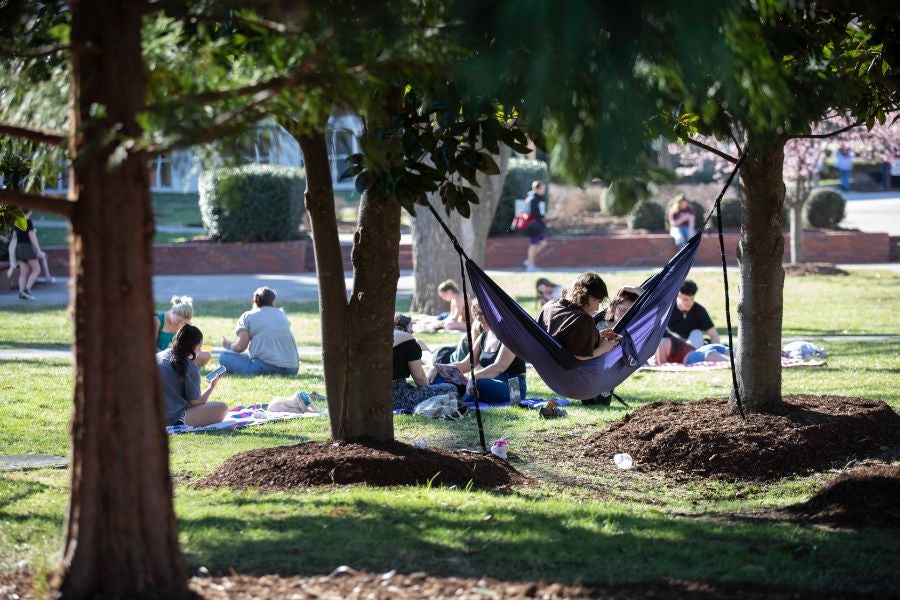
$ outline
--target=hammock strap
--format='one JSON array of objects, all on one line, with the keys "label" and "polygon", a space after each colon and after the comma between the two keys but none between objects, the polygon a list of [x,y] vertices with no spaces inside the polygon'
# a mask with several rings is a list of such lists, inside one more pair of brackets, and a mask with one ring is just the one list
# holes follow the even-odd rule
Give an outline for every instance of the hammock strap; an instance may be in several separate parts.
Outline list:
[{"label": "hammock strap", "polygon": [[472,318],[467,288],[467,275],[463,260],[468,258],[453,233],[440,217],[430,202],[426,202],[428,207],[449,238],[459,256],[464,302],[464,310],[466,326],[466,336],[469,347],[470,372],[472,385],[472,395],[475,407],[475,413],[481,447],[484,454],[488,452],[482,418],[480,409],[479,392],[474,376],[475,372],[474,343],[472,336]]},{"label": "hammock strap", "polygon": [[[722,221],[721,210],[721,200],[741,166],[747,154],[746,148],[728,178],[725,186],[715,201],[714,206],[717,217],[717,225],[724,284],[726,319],[728,334],[729,360],[733,386],[733,393],[741,418],[746,420],[738,385],[734,357],[733,334],[730,311],[730,299]],[[710,211],[701,230],[707,225],[714,211]]]}]

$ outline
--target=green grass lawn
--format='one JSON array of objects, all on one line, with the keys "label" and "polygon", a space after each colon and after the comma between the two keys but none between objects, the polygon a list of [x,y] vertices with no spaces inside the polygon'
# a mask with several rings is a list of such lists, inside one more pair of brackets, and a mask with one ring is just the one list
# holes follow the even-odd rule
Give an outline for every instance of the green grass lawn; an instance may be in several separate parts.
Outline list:
[{"label": "green grass lawn", "polygon": [[[329,438],[326,419],[304,419],[223,433],[192,434],[170,437],[170,453],[182,545],[192,570],[205,565],[213,574],[240,573],[321,574],[343,564],[377,572],[393,569],[465,576],[487,575],[503,580],[630,581],[666,578],[764,582],[820,589],[863,590],[886,596],[900,593],[900,556],[896,552],[896,532],[867,529],[858,532],[740,518],[735,513],[782,506],[808,498],[837,472],[791,477],[771,483],[677,482],[660,474],[590,469],[573,461],[582,437],[625,415],[626,409],[572,406],[567,418],[547,422],[519,408],[483,412],[488,439],[505,436],[510,440],[511,464],[540,484],[508,494],[424,487],[380,489],[362,486],[266,494],[192,489],[189,485],[239,451]],[[785,333],[813,339],[828,333],[898,333],[898,276],[862,270],[845,278],[817,277],[787,280],[785,295]],[[68,453],[67,427],[73,383],[70,363],[58,359],[5,362],[0,384],[0,453]],[[63,469],[0,474],[0,569],[13,569],[20,561],[40,572],[58,562],[69,477]],[[787,370],[783,374],[783,393],[837,394],[879,399],[900,411],[900,354],[896,340],[822,341],[830,353],[826,368]],[[635,407],[658,400],[686,401],[728,395],[729,372],[683,373],[638,372],[616,390]],[[70,343],[71,333],[61,306],[0,311],[0,346],[25,347]],[[325,393],[319,360],[306,360],[298,377],[227,378],[222,381],[213,398],[232,405],[266,401],[300,388]],[[431,447],[474,448],[479,443],[473,418],[453,423],[403,415],[395,418],[396,437],[401,441],[426,440]],[[244,303],[198,303],[195,321],[210,337],[229,333]],[[319,337],[316,304],[286,303],[299,344],[312,344]],[[718,323],[724,323],[721,285],[713,273],[696,275],[702,301]],[[530,281],[513,273],[497,278],[521,300],[531,298]],[[529,370],[529,395],[550,396],[550,390]],[[610,288],[642,279],[639,273],[611,273]],[[846,302],[848,291],[863,289],[866,302]],[[456,336],[434,335],[427,339],[444,343]],[[572,277],[551,274],[563,284]]]}]

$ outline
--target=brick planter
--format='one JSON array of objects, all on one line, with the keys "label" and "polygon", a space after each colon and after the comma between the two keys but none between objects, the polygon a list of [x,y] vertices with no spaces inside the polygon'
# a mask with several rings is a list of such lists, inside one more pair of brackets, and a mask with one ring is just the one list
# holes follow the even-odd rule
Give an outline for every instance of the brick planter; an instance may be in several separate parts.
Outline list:
[{"label": "brick planter", "polygon": [[[207,242],[193,242],[156,246],[154,250],[154,272],[160,275],[183,274],[235,274],[312,272],[315,268],[311,240],[297,240],[285,242],[220,244]],[[670,236],[662,234],[636,234],[611,236],[551,237],[537,261],[539,268],[605,268],[618,266],[659,267],[673,255],[675,249]],[[892,240],[888,234],[841,231],[811,231],[804,234],[804,251],[807,261],[841,263],[879,263],[892,261]],[[521,268],[527,250],[528,240],[523,237],[506,236],[487,239],[485,268]],[[718,265],[720,260],[717,235],[706,234],[698,251],[696,265]],[[49,248],[51,272],[56,276],[67,276],[69,251],[65,248]],[[725,234],[726,255],[730,265],[737,265],[735,252],[739,239],[738,233]],[[400,269],[412,270],[412,250],[410,245],[402,245],[399,253]],[[345,269],[350,271],[350,245],[342,245]],[[785,235],[785,261],[789,260],[789,236]],[[894,253],[898,253],[894,239]]]}]

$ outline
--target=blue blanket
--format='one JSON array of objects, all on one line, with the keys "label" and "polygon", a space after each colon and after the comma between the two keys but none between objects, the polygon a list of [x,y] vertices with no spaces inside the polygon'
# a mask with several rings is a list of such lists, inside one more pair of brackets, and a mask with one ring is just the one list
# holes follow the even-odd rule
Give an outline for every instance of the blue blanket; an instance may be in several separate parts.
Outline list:
[{"label": "blue blanket", "polygon": [[179,434],[189,432],[225,430],[231,430],[242,427],[295,418],[311,418],[320,416],[320,413],[282,413],[268,412],[260,405],[250,405],[231,408],[222,422],[202,427],[192,427],[185,425],[166,426],[166,430],[169,435]]}]

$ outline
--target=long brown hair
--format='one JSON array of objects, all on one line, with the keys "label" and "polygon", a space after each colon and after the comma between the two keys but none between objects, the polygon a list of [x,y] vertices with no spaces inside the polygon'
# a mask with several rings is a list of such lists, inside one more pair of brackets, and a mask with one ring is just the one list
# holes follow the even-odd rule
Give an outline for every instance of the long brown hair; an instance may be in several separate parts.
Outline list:
[{"label": "long brown hair", "polygon": [[188,362],[193,360],[195,356],[194,350],[198,344],[201,344],[203,340],[203,335],[200,329],[190,324],[185,324],[176,333],[173,339],[171,350],[171,362],[175,371],[183,378],[186,374]]},{"label": "long brown hair", "polygon": [[579,276],[573,283],[571,287],[563,290],[563,297],[570,302],[578,306],[583,307],[587,306],[589,297],[596,298],[601,301],[605,300],[608,296],[607,286],[598,273],[590,272],[586,272]]}]

